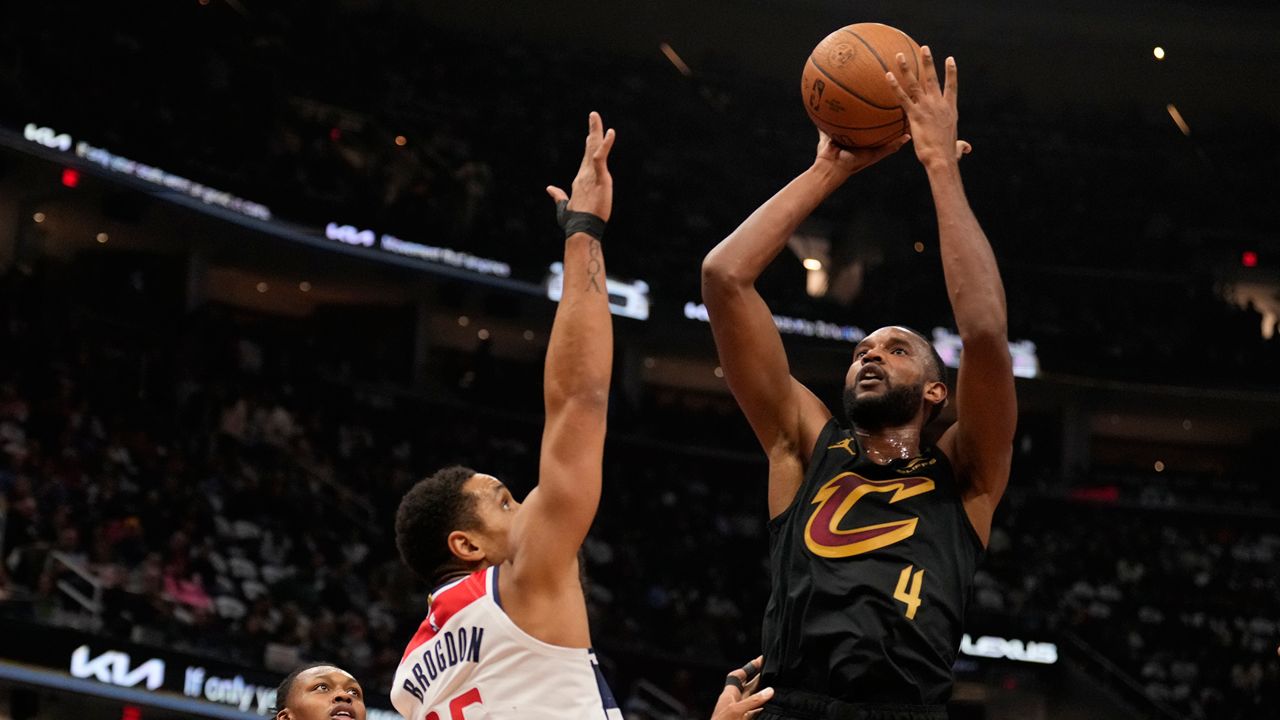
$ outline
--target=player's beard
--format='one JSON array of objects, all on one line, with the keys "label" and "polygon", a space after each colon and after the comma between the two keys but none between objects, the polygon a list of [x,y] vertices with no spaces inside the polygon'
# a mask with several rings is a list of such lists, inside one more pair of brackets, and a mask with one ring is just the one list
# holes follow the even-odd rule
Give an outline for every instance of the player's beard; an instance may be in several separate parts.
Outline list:
[{"label": "player's beard", "polygon": [[[865,393],[858,397],[854,386],[846,386],[843,395],[843,401],[846,417],[853,426],[868,430],[874,430],[905,425],[913,420],[919,411],[923,400],[923,385],[905,386],[889,384],[887,391],[879,394]],[[887,379],[881,382],[890,383]]]}]

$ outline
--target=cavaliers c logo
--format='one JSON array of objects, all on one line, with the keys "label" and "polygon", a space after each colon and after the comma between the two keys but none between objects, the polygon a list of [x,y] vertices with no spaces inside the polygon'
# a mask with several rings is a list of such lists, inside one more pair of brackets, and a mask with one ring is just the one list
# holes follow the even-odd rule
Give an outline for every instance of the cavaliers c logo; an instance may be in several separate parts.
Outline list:
[{"label": "cavaliers c logo", "polygon": [[816,494],[812,503],[818,506],[811,515],[805,530],[805,542],[810,551],[816,555],[828,558],[846,558],[881,548],[911,537],[919,521],[916,517],[903,520],[842,530],[839,525],[857,502],[871,492],[894,492],[888,502],[892,503],[935,490],[934,480],[922,477],[909,477],[875,481],[847,471],[837,476],[825,484]]}]

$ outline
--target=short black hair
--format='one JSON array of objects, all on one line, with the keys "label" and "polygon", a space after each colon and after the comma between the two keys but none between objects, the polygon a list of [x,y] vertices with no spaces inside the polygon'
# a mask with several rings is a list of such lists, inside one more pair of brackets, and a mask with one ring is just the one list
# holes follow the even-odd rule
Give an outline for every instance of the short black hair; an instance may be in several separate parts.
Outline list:
[{"label": "short black hair", "polygon": [[402,498],[395,519],[396,545],[405,564],[423,579],[432,582],[457,567],[457,560],[448,547],[448,536],[452,531],[474,529],[480,524],[472,498],[463,491],[463,485],[477,473],[473,469],[459,465],[453,465],[442,469],[415,484]]},{"label": "short black hair", "polygon": [[[930,381],[942,383],[950,387],[947,368],[945,363],[929,338],[919,331],[909,326],[898,325],[903,329],[918,337],[929,348],[930,356]],[[925,426],[932,422],[939,416],[947,401],[935,404],[931,408],[929,414],[925,421]]]},{"label": "short black hair", "polygon": [[278,686],[276,691],[275,708],[273,715],[286,708],[289,694],[299,675],[308,670],[320,667],[332,667],[342,669],[334,663],[325,661],[314,661],[299,666],[289,673]]}]

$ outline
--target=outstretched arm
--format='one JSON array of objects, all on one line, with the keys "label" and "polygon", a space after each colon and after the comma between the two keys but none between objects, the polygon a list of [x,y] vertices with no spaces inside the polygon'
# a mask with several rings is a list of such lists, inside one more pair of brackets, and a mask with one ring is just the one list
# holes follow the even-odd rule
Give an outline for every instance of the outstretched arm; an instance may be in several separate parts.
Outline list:
[{"label": "outstretched arm", "polygon": [[824,404],[791,376],[785,351],[771,312],[753,284],[785,246],[797,228],[848,177],[900,148],[908,140],[905,136],[877,149],[844,150],[821,133],[815,164],[772,197],[708,254],[702,264],[702,291],[726,381],[770,460],[769,504],[771,517],[787,509],[802,479],[807,456],[822,427],[831,416]]},{"label": "outstretched arm", "polygon": [[606,164],[615,136],[613,129],[605,131],[599,114],[591,112],[584,155],[569,198],[559,187],[546,188],[556,203],[567,201],[568,220],[564,254],[563,296],[556,311],[544,366],[545,423],[541,450],[538,486],[529,494],[513,528],[512,562],[523,589],[576,587],[578,579],[576,555],[595,517],[601,493],[602,463],[613,349],[612,330],[601,241],[587,232],[576,232],[572,213],[588,213],[606,221],[611,214],[612,180]]},{"label": "outstretched arm", "polygon": [[946,58],[946,93],[939,87],[931,53],[927,47],[921,49],[922,79],[911,74],[905,56],[897,55],[898,72],[888,75],[909,120],[916,153],[927,172],[936,209],[945,282],[964,350],[957,382],[957,423],[942,436],[938,446],[951,458],[965,486],[965,508],[985,543],[989,534],[992,515],[1008,483],[1017,410],[1011,358],[1008,347],[1005,294],[992,249],[965,196],[957,159],[957,67],[953,58]]}]

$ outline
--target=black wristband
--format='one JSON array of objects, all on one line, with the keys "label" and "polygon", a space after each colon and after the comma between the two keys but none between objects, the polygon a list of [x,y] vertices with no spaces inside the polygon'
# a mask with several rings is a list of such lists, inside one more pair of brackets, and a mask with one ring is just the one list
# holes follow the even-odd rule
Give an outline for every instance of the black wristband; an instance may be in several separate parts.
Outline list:
[{"label": "black wristband", "polygon": [[589,235],[598,241],[602,240],[607,221],[594,214],[583,212],[571,211],[567,209],[568,200],[564,200],[557,203],[556,210],[557,221],[564,231],[566,239],[574,234],[581,232]]}]

